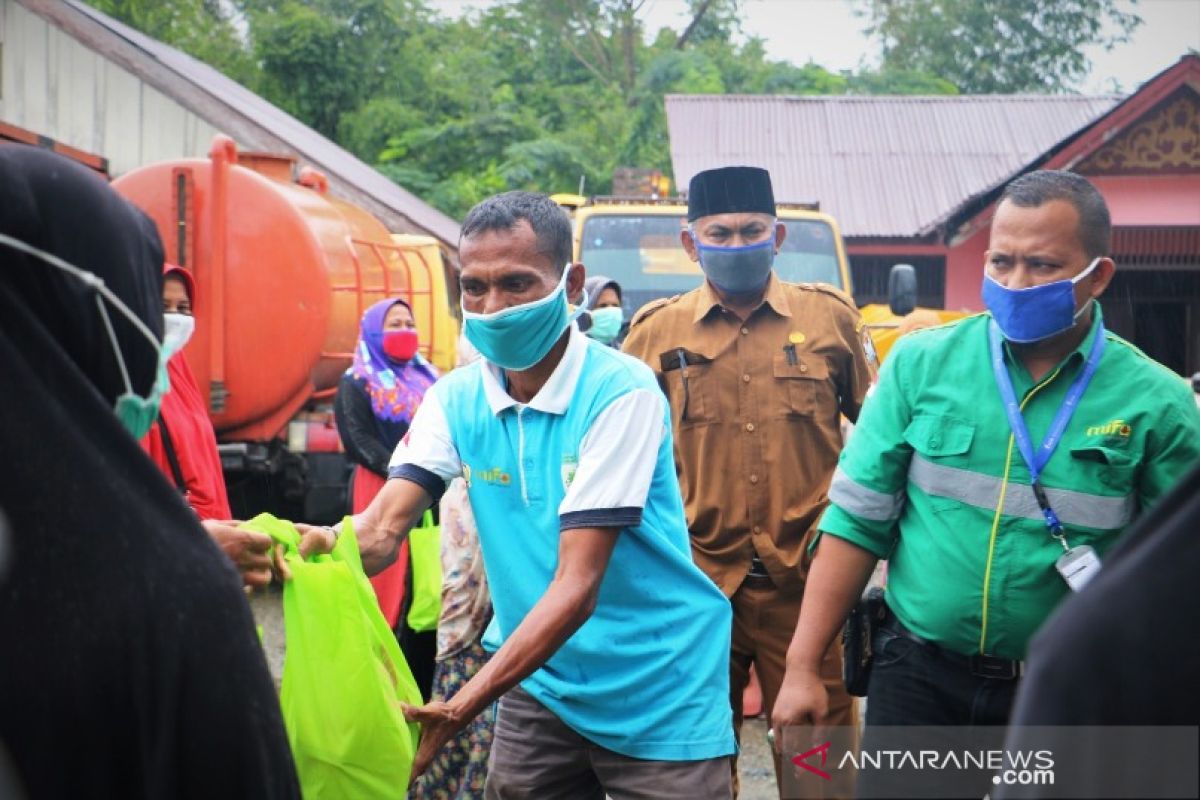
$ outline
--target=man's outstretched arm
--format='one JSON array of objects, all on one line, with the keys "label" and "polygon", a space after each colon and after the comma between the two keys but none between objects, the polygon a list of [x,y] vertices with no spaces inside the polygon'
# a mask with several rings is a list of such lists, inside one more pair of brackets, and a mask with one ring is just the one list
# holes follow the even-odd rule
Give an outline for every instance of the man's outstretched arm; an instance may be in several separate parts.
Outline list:
[{"label": "man's outstretched arm", "polygon": [[425,770],[443,744],[469,723],[485,708],[544,664],[586,621],[594,611],[601,583],[617,541],[620,528],[579,528],[562,531],[560,539],[558,568],[545,593],[484,667],[447,702],[433,702],[419,708],[406,708],[406,716],[422,724],[421,739],[412,774],[414,779]]},{"label": "man's outstretched arm", "polygon": [[[364,571],[367,576],[374,576],[396,561],[400,545],[433,501],[428,491],[418,484],[402,478],[388,480],[368,507],[352,518],[353,531],[357,540]],[[306,558],[315,553],[329,553],[334,547],[342,525],[331,527],[295,524],[301,535],[299,549],[301,557]]]}]

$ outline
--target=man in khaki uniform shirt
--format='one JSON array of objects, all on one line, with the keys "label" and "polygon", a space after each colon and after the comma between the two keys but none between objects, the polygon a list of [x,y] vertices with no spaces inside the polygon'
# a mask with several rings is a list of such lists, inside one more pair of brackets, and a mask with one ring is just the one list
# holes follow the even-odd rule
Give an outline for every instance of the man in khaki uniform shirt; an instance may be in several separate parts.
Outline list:
[{"label": "man in khaki uniform shirt", "polygon": [[[689,187],[689,228],[680,234],[684,248],[705,272],[706,281],[693,292],[648,304],[635,315],[623,349],[651,366],[671,404],[676,463],[696,562],[732,601],[734,616],[731,659],[731,696],[735,725],[740,733],[742,696],[752,662],[756,665],[768,716],[784,676],[786,651],[798,617],[808,560],[806,549],[828,500],[826,495],[842,444],[840,414],[856,419],[874,370],[863,348],[864,328],[851,298],[828,285],[783,283],[770,268],[787,230],[777,222],[769,173],[759,168],[731,167],[697,173]],[[840,647],[835,645],[826,657],[823,676],[830,691],[831,724],[849,724],[854,720],[852,700],[842,685]]]}]

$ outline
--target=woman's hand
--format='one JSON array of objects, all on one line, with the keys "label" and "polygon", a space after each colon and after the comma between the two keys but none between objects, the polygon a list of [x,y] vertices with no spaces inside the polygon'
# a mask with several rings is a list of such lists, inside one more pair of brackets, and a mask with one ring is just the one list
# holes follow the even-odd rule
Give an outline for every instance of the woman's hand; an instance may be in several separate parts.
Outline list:
[{"label": "woman's hand", "polygon": [[200,523],[237,569],[245,586],[256,588],[268,586],[272,577],[272,562],[270,551],[272,540],[268,535],[240,529],[241,522],[232,520],[228,521],[205,520]]}]

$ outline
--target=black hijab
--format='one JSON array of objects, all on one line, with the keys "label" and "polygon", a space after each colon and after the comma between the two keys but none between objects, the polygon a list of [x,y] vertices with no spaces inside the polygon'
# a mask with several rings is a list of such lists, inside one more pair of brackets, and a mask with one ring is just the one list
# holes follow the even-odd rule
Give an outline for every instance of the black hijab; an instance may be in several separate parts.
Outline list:
[{"label": "black hijab", "polygon": [[[1200,607],[1194,590],[1200,567],[1200,468],[1198,464],[1106,554],[1102,569],[1083,591],[1069,595],[1031,640],[1025,673],[1015,701],[1006,747],[1010,752],[1049,749],[1054,753],[1054,784],[1069,788],[1073,797],[1176,797],[1187,784],[1187,767],[1195,768],[1194,726],[1200,725],[1200,700],[1195,685],[1200,668]],[[1000,786],[992,797],[1061,797],[1049,788]],[[1157,726],[1132,732],[1129,726]]]},{"label": "black hijab", "polygon": [[[30,797],[299,797],[299,792],[278,705],[237,574],[183,502],[113,414],[113,401],[126,387],[91,288],[41,261],[0,243],[0,509],[9,521],[7,570],[0,578],[0,751],[7,749],[15,775]],[[21,145],[0,145],[0,230],[96,275],[156,334],[161,334],[161,245],[152,223],[89,171],[60,156]],[[157,369],[157,349],[111,306],[108,310],[136,393],[148,394]]]}]

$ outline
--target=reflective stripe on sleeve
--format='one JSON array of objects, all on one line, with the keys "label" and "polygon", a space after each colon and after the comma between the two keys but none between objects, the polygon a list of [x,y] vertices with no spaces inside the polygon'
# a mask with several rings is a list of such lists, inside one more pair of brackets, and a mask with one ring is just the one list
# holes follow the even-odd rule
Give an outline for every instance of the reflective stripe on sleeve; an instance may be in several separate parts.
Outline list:
[{"label": "reflective stripe on sleeve", "polygon": [[838,466],[834,474],[828,494],[830,501],[850,514],[872,521],[887,521],[899,518],[905,499],[904,491],[893,494],[889,494],[876,491],[857,483]]},{"label": "reflective stripe on sleeve", "polygon": [[[1001,495],[1002,479],[962,469],[935,464],[914,453],[910,463],[909,481],[927,494],[948,498],[982,509],[994,510]],[[1119,497],[1098,495],[1070,490],[1046,488],[1045,492],[1052,507],[1062,523],[1100,530],[1118,529],[1128,524],[1134,513],[1135,500],[1132,494]],[[1031,486],[1010,482],[1005,497],[1002,515],[1042,521],[1043,517]]]}]

